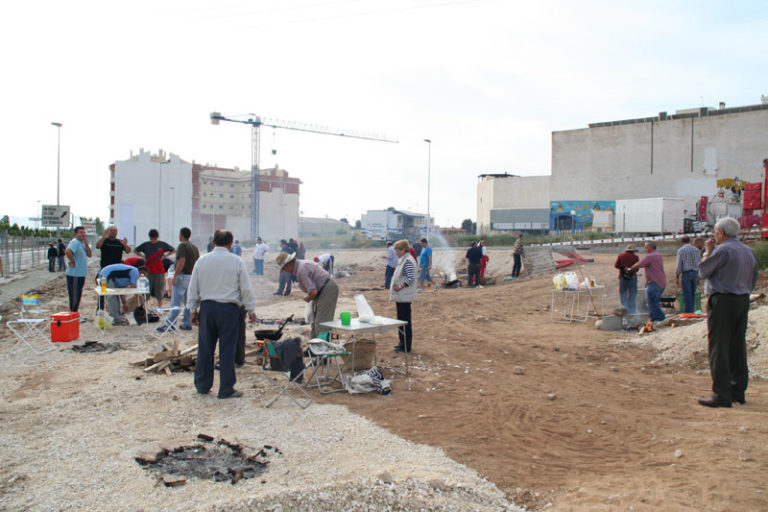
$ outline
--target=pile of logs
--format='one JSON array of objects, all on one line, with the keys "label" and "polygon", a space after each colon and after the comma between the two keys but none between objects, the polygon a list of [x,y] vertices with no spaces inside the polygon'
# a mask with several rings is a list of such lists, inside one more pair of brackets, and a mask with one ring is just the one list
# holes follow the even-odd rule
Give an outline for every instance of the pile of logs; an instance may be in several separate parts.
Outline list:
[{"label": "pile of logs", "polygon": [[150,357],[131,363],[136,366],[142,366],[145,373],[153,372],[158,373],[164,372],[165,374],[170,376],[172,372],[182,370],[189,371],[194,370],[197,356],[197,345],[180,350],[178,340],[175,340],[172,347],[165,344],[162,345],[163,350],[157,352]]}]

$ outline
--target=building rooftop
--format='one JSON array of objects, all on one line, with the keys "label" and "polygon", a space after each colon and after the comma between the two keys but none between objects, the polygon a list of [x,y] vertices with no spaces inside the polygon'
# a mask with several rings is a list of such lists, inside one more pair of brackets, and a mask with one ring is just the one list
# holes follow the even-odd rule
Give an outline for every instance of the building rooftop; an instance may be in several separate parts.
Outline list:
[{"label": "building rooftop", "polygon": [[657,116],[622,120],[592,123],[588,124],[588,128],[593,128],[622,125],[655,122],[670,120],[690,118],[714,116],[762,110],[768,110],[768,103],[757,104],[738,107],[726,108],[724,103],[721,103],[719,108],[708,107],[704,107],[689,109],[681,109],[676,111],[674,115],[666,112],[660,112]]}]

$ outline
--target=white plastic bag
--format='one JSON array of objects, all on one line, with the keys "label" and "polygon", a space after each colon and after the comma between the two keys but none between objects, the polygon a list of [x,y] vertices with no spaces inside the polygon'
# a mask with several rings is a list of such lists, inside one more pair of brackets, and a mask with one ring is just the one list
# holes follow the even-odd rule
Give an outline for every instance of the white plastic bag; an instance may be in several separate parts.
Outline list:
[{"label": "white plastic bag", "polygon": [[305,319],[308,324],[312,323],[314,319],[313,303],[311,301],[306,303],[305,308]]},{"label": "white plastic bag", "polygon": [[103,330],[109,329],[113,327],[113,320],[111,316],[103,310],[99,310],[96,314],[98,327]]},{"label": "white plastic bag", "polygon": [[361,322],[366,322],[368,323],[374,321],[375,317],[374,313],[372,309],[365,298],[362,294],[359,294],[354,296],[358,314],[358,320]]},{"label": "white plastic bag", "polygon": [[577,290],[580,288],[578,276],[575,272],[565,272],[566,288],[568,289]]}]

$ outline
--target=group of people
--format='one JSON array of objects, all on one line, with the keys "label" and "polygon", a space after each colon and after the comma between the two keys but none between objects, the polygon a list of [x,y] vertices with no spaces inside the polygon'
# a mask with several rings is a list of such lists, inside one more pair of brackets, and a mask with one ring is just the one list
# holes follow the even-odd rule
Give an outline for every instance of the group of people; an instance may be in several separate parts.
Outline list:
[{"label": "group of people", "polygon": [[[758,271],[757,260],[753,251],[739,240],[740,225],[735,219],[727,217],[716,222],[712,239],[695,238],[692,243],[688,236],[681,237],[681,245],[676,254],[675,281],[681,288],[684,302],[682,310],[687,313],[694,313],[696,292],[700,280],[704,280],[704,294],[707,298],[708,350],[712,381],[712,396],[697,400],[700,405],[708,407],[731,407],[733,402],[744,404],[748,380],[746,333],[751,290],[757,285]],[[640,268],[645,269],[645,290],[650,321],[664,321],[665,315],[660,306],[660,299],[667,285],[662,256],[658,251],[655,241],[645,242],[646,255],[641,259],[636,255],[636,248],[631,245],[617,258],[615,266],[619,271],[619,289],[622,304],[630,314],[636,312],[637,272]]]},{"label": "group of people", "polygon": [[48,268],[49,272],[57,272],[57,261],[58,263],[58,271],[66,271],[65,259],[67,246],[60,237],[57,242],[50,242],[47,252],[48,264]]}]

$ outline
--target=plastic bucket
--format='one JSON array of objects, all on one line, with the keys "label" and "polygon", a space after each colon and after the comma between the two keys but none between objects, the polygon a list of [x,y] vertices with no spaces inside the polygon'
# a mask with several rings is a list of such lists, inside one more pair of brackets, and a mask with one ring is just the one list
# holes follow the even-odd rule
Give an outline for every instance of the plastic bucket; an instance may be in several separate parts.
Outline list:
[{"label": "plastic bucket", "polygon": [[350,325],[351,323],[351,313],[349,312],[341,312],[340,315],[341,324],[344,325]]}]

